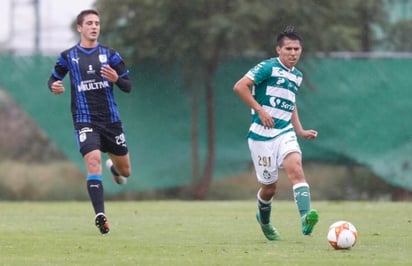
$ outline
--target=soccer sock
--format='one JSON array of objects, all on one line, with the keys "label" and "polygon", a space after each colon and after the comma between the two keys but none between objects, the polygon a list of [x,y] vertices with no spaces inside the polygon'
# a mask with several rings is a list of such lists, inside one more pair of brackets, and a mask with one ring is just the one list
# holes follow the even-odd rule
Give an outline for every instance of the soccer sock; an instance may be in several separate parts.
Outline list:
[{"label": "soccer sock", "polygon": [[115,168],[113,164],[110,168],[111,173],[115,176],[120,176],[120,175],[116,169]]},{"label": "soccer sock", "polygon": [[301,217],[305,215],[310,209],[310,205],[311,201],[310,196],[310,192],[309,185],[306,183],[298,183],[293,186],[294,197],[295,201],[296,204]]},{"label": "soccer sock", "polygon": [[101,212],[104,213],[104,192],[101,175],[89,175],[87,178],[87,188],[89,196],[96,214]]},{"label": "soccer sock", "polygon": [[268,201],[262,200],[259,194],[260,193],[260,189],[257,195],[258,203],[258,209],[260,217],[260,220],[262,224],[266,224],[270,223],[271,208],[272,200],[272,199]]}]

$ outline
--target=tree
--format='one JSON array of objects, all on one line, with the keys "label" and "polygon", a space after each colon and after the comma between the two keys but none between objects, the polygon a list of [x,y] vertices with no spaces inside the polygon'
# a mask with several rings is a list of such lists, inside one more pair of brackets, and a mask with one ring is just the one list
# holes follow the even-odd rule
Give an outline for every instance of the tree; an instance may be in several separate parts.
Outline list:
[{"label": "tree", "polygon": [[[364,13],[354,12],[354,8],[365,7],[359,3],[374,1],[352,0],[345,1],[335,0],[328,1],[316,0],[301,1],[297,0],[262,0],[258,1],[236,0],[197,0],[193,1],[181,0],[127,0],[119,1],[115,4],[110,0],[97,0],[95,4],[105,21],[102,25],[102,36],[105,42],[123,51],[124,55],[132,61],[141,61],[147,59],[154,59],[165,64],[180,67],[187,94],[191,98],[192,118],[192,140],[193,176],[196,187],[195,199],[204,199],[213,176],[215,149],[214,77],[220,63],[227,58],[235,56],[243,56],[248,53],[255,54],[262,51],[271,56],[273,55],[275,34],[281,31],[289,24],[295,25],[305,38],[305,51],[364,50],[364,42],[356,39],[365,29],[358,27],[360,21],[365,25]],[[205,166],[201,174],[199,166],[198,108],[200,103],[199,98],[203,90],[206,97],[207,125],[207,154]],[[375,16],[367,16],[366,23],[374,23]],[[375,5],[378,10],[381,6]]]},{"label": "tree", "polygon": [[400,51],[405,52],[410,52],[412,49],[412,20],[404,20],[396,23],[392,26],[387,36],[387,42],[390,50]]}]

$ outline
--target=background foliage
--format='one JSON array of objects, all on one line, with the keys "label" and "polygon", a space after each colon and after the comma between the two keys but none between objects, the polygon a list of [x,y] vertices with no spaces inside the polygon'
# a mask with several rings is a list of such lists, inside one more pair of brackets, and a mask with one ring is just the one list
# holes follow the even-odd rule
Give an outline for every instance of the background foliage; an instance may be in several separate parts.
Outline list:
[{"label": "background foliage", "polygon": [[[408,1],[385,0],[373,1],[350,0],[346,1],[293,1],[246,1],[242,0],[208,1],[124,0],[113,5],[113,1],[98,0],[95,4],[102,15],[102,30],[101,41],[118,49],[134,71],[139,75],[137,88],[142,80],[150,80],[150,76],[172,76],[170,89],[177,90],[177,102],[191,105],[190,109],[180,108],[166,114],[185,112],[191,115],[189,126],[185,124],[173,132],[180,134],[180,140],[188,136],[192,139],[190,155],[193,183],[197,198],[204,198],[211,184],[211,179],[216,167],[216,153],[219,148],[219,128],[221,109],[216,110],[222,100],[215,83],[219,75],[239,77],[247,70],[243,67],[223,74],[219,68],[229,60],[235,60],[251,56],[258,58],[273,56],[275,35],[287,25],[294,24],[304,37],[304,58],[312,58],[321,52],[322,56],[328,56],[338,52],[346,52],[409,51],[408,27],[410,20],[404,15],[408,7]],[[28,119],[23,119],[21,114],[14,112],[11,116],[20,120],[13,120],[12,124],[2,124],[3,158],[11,152],[14,159],[30,160],[30,154],[42,154],[33,156],[33,160],[47,161],[65,158],[38,128],[25,126],[32,122]],[[14,58],[23,69],[16,71],[5,69],[4,75],[13,82],[2,82],[11,91],[24,91],[19,75],[28,69],[31,59]],[[35,101],[26,97],[21,104],[29,105],[28,112],[44,119],[53,114],[45,113],[39,114]],[[49,108],[61,108],[68,101],[67,97],[47,103]],[[32,79],[33,83],[46,80],[50,72],[40,73],[42,66],[35,70],[39,75]],[[0,115],[4,121],[5,109],[10,110],[10,104],[3,105],[5,97],[0,97]],[[67,140],[57,144],[71,147],[70,157],[79,155],[73,148],[73,142]],[[307,76],[305,80],[306,85],[313,92],[317,89],[311,77]],[[53,126],[58,129],[68,126],[66,116]],[[151,87],[167,86],[156,81]],[[141,109],[153,108],[153,104],[146,104]],[[354,163],[348,157],[342,156],[348,160],[339,163]],[[148,63],[159,67],[147,69]],[[163,95],[176,101],[170,93]],[[138,97],[146,97],[149,89]],[[127,100],[131,104],[137,104],[132,98]],[[25,136],[29,140],[23,142],[21,136]],[[181,134],[181,129],[186,132],[191,134]],[[30,152],[39,150],[45,147],[42,152]],[[151,94],[150,100],[158,95]],[[336,81],[345,85],[345,81]],[[233,84],[224,84],[227,88]],[[27,128],[35,128],[32,132]],[[14,138],[8,137],[14,134]]]},{"label": "background foliage", "polygon": [[[270,56],[274,53],[274,37],[288,25],[295,25],[305,38],[304,45],[307,52],[340,50],[351,51],[371,51],[376,39],[372,27],[381,29],[388,17],[382,1],[367,1],[353,0],[344,2],[340,1],[304,1],[272,1],[268,0],[256,1],[237,0],[157,1],[143,0],[125,1],[114,6],[107,0],[98,0],[95,5],[105,20],[102,27],[102,39],[126,53],[126,57],[132,62],[139,62],[149,59],[163,63],[168,70],[177,65],[180,67],[183,84],[191,103],[192,172],[195,190],[195,197],[200,199],[204,198],[212,180],[215,163],[216,143],[215,115],[215,76],[220,63],[229,58],[261,53]],[[199,147],[199,109],[202,102],[202,94],[198,91],[203,91],[206,111],[207,151],[203,171],[200,170],[201,162]]]}]

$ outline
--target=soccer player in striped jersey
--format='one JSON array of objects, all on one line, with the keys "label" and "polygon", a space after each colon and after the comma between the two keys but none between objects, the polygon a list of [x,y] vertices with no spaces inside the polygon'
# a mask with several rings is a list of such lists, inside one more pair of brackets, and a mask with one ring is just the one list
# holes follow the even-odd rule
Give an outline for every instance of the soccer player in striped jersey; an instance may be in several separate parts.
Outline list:
[{"label": "soccer player in striped jersey", "polygon": [[110,158],[106,161],[106,165],[113,175],[114,180],[119,184],[125,184],[127,179],[131,174],[130,159],[125,136],[113,92],[114,84],[124,92],[129,93],[132,88],[132,84],[128,77],[129,72],[119,53],[114,49],[101,45],[98,41],[100,30],[100,16],[96,10],[83,10],[77,17],[77,30],[80,36],[80,43],[62,52],[58,58],[48,82],[48,86],[52,93],[57,95],[66,92],[62,82],[67,73],[70,73],[71,96],[71,109],[76,139],[79,150],[83,157],[87,170],[87,188],[95,213],[95,224],[103,235],[110,231],[108,220],[105,213],[104,200],[104,193],[102,181],[102,152],[106,152]]},{"label": "soccer player in striped jersey", "polygon": [[310,235],[319,218],[317,211],[311,208],[310,190],[303,171],[301,152],[296,135],[306,139],[312,140],[316,138],[318,133],[314,130],[305,130],[302,126],[298,114],[298,110],[295,99],[303,77],[302,73],[295,67],[302,53],[302,39],[299,33],[290,25],[277,36],[276,50],[278,57],[271,58],[261,62],[249,70],[234,86],[234,90],[251,109],[252,119],[248,134],[248,143],[260,188],[257,194],[258,210],[255,216],[266,238],[270,240],[280,240],[280,234],[270,221],[272,201],[276,191],[276,183],[278,179],[278,169],[283,167],[293,187],[294,197],[299,212],[302,225],[302,234]]}]

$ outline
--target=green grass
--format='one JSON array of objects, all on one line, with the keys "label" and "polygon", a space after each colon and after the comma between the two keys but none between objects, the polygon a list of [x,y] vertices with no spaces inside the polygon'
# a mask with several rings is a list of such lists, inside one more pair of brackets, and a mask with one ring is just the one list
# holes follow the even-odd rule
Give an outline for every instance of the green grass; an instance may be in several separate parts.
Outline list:
[{"label": "green grass", "polygon": [[[298,215],[294,202],[284,201],[274,201],[272,219],[282,236],[282,240],[274,242],[267,241],[262,234],[255,219],[255,201],[138,201],[136,202],[106,202],[106,209],[111,225],[110,235],[102,236],[94,226],[92,209],[89,202],[0,202],[0,265],[411,265],[412,229],[412,204],[407,202],[394,203],[388,202],[312,202],[313,207],[319,209],[320,221],[311,237],[301,235]],[[344,219],[352,222],[359,230],[359,241],[352,250],[335,251],[327,244],[326,233],[328,226],[335,221]]]}]

